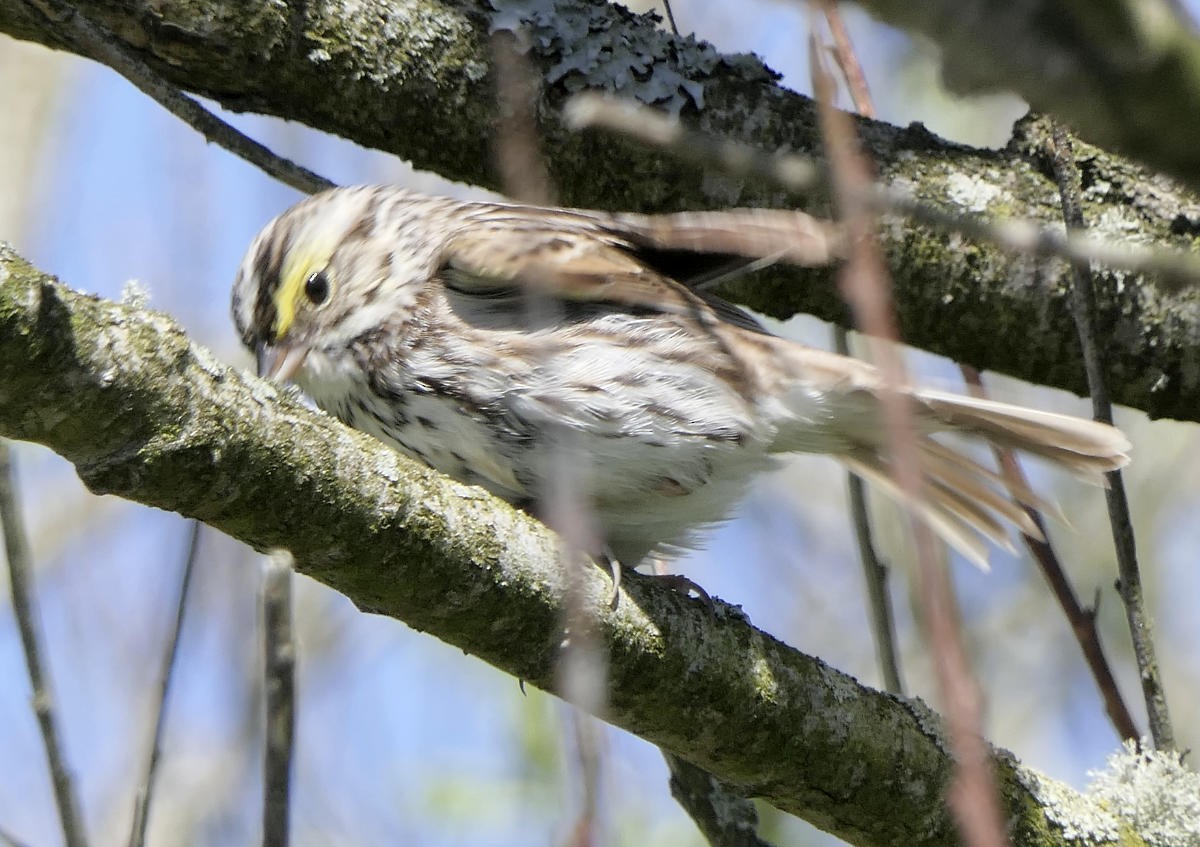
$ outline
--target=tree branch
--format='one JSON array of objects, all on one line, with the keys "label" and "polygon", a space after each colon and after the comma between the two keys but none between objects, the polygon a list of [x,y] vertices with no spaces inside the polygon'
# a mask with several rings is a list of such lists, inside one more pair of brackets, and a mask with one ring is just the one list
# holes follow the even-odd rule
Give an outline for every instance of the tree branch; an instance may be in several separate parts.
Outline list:
[{"label": "tree branch", "polygon": [[1058,115],[1091,142],[1120,149],[1200,187],[1200,153],[1192,122],[1174,117],[1200,113],[1200,40],[1182,5],[1171,0],[1107,0],[1103,2],[1013,3],[1008,0],[858,0],[867,10],[893,25],[925,34],[937,42],[943,50],[943,80],[958,94],[974,94],[1001,90],[1018,92],[1036,111]]},{"label": "tree branch", "polygon": [[[360,608],[398,618],[545,690],[555,691],[566,587],[554,537],[544,527],[477,488],[453,482],[373,440],[299,404],[266,383],[230,369],[194,345],[167,316],[77,293],[28,265],[6,246],[0,246],[0,435],[43,443],[70,460],[87,487],[197,518],[259,549],[287,545],[300,570],[347,594]],[[608,721],[671,751],[747,794],[760,797],[858,845],[956,843],[942,796],[952,768],[935,716],[923,704],[880,693],[757,630],[736,610],[719,603],[713,611],[637,574],[626,575],[618,609],[609,608],[611,581],[601,568],[582,573],[580,594],[610,655]],[[1115,843],[1117,823],[1073,792],[1023,769],[1006,753],[993,758],[1013,841],[1019,845]],[[1066,811],[1065,801],[1084,805],[1090,817]]]},{"label": "tree branch", "polygon": [[[711,46],[677,38],[617,6],[577,0],[556,0],[537,7],[523,0],[406,0],[363,2],[354,17],[329,4],[282,5],[81,0],[79,10],[110,31],[169,81],[231,108],[280,115],[396,154],[449,177],[496,187],[490,152],[495,106],[489,78],[488,27],[517,27],[522,19],[538,36],[531,57],[548,81],[538,111],[554,183],[567,203],[603,208],[654,209],[825,202],[821,197],[792,198],[765,182],[707,174],[701,168],[614,138],[570,133],[559,113],[565,97],[580,89],[609,90],[679,111],[706,130],[773,150],[813,151],[820,147],[812,101],[783,89],[753,57],[719,55]],[[1065,265],[1031,260],[890,217],[880,233],[894,283],[902,334],[907,342],[976,366],[1084,394],[1087,388],[1068,305],[1069,272]],[[918,126],[902,129],[859,119],[859,133],[885,184],[910,190],[928,205],[993,217],[1024,217],[1046,226],[1061,224],[1052,169],[1039,153],[1046,127],[1032,120],[1019,124],[1007,151],[983,151],[947,143]],[[1194,291],[1167,293],[1145,274],[1099,273],[1097,322],[1115,401],[1160,416],[1200,421],[1200,373],[1193,360],[1200,329],[1200,303]],[[1127,161],[1081,145],[1085,213],[1097,238],[1189,249],[1200,230],[1200,197]],[[776,270],[726,285],[722,293],[776,318],[806,312],[844,324],[849,319],[828,271]],[[0,31],[62,48],[65,38],[19,0],[0,0]]]}]

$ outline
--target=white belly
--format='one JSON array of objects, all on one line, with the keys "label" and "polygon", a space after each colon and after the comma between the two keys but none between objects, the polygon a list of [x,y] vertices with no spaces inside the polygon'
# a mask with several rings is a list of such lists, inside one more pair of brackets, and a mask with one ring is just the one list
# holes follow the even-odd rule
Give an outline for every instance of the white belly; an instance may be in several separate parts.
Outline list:
[{"label": "white belly", "polygon": [[[698,531],[727,517],[754,475],[773,466],[764,446],[769,440],[741,399],[704,373],[679,367],[658,374],[650,369],[657,365],[608,344],[555,359],[553,367],[503,375],[487,368],[457,375],[453,390],[464,395],[456,399],[427,388],[414,373],[439,373],[436,363],[413,362],[395,386],[412,377],[407,390],[387,399],[367,390],[360,367],[313,351],[297,381],[319,407],[459,481],[480,485],[510,502],[528,506],[569,478],[580,503],[592,508],[608,548],[622,561],[634,565],[652,550],[693,546]],[[615,391],[596,391],[596,384],[615,384]],[[555,514],[543,504],[534,508],[539,514]]]}]

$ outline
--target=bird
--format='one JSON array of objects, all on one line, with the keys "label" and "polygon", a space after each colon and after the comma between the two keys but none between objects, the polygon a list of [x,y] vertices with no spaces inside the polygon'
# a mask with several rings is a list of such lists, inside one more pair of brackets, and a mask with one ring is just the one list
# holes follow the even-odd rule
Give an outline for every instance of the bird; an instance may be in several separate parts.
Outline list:
[{"label": "bird", "polygon": [[[296,383],[320,409],[460,482],[477,485],[519,508],[541,515],[554,496],[555,463],[569,462],[578,499],[593,515],[601,551],[629,565],[700,546],[707,530],[729,518],[753,479],[794,453],[825,454],[897,499],[969,560],[986,568],[989,541],[1012,550],[1011,529],[1041,537],[1024,507],[1047,509],[1051,505],[1025,485],[1012,485],[944,437],[950,434],[1028,453],[1097,485],[1127,463],[1130,443],[1120,430],[1105,423],[929,388],[887,385],[877,368],[864,361],[773,336],[749,313],[711,294],[712,282],[767,261],[823,266],[844,251],[836,226],[795,210],[744,209],[653,215],[605,212],[426,196],[394,185],[333,188],[304,199],[269,222],[250,245],[233,282],[231,312],[241,340],[257,357],[260,376]],[[915,499],[895,485],[882,404],[885,391],[898,390],[911,411],[923,484]]]}]

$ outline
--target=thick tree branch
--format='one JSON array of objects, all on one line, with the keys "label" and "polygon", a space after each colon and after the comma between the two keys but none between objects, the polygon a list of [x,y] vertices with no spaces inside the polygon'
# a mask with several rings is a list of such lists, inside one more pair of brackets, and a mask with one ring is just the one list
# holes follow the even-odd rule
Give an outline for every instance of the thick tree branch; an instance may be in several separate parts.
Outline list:
[{"label": "thick tree branch", "polygon": [[1092,0],[1052,3],[1014,3],[1009,0],[857,0],[884,21],[931,37],[942,47],[945,84],[962,94],[1009,90],[1017,92],[1037,111],[1056,114],[1093,143],[1118,149],[1200,187],[1200,147],[1196,143],[1194,122],[1182,117],[1200,113],[1200,40],[1182,5],[1171,0]]},{"label": "thick tree branch", "polygon": [[[283,545],[295,554],[298,569],[346,593],[360,608],[400,619],[533,684],[554,691],[566,589],[554,538],[544,527],[479,489],[455,483],[323,415],[311,412],[265,383],[229,369],[192,344],[169,317],[77,293],[55,282],[0,245],[0,435],[44,443],[71,461],[89,488],[195,517],[260,549]],[[750,795],[759,796],[858,845],[954,844],[954,830],[941,798],[951,768],[936,718],[924,705],[877,692],[768,636],[724,603],[713,611],[643,577],[625,576],[623,602],[611,610],[609,577],[596,567],[583,574],[582,597],[610,654],[608,721],[670,750]],[[1015,844],[1115,843],[1117,822],[1073,793],[1023,770],[1005,753],[993,760]],[[1052,796],[1089,808],[1083,820]]]},{"label": "thick tree branch", "polygon": [[[681,111],[704,129],[769,149],[814,150],[819,147],[812,101],[781,88],[752,57],[726,55],[656,29],[651,21],[605,3],[559,0],[536,7],[526,0],[406,0],[362,2],[348,18],[341,4],[246,4],[83,0],[74,6],[123,39],[141,58],[175,84],[236,109],[282,115],[393,153],[454,178],[495,187],[489,150],[495,106],[489,76],[488,26],[513,26],[525,20],[537,36],[532,57],[548,80],[539,112],[553,180],[567,203],[588,206],[643,209],[820,202],[822,198],[789,198],[765,183],[717,176],[618,139],[568,132],[558,110],[566,94],[585,88],[610,90]],[[882,239],[895,284],[902,334],[907,341],[966,363],[1081,393],[1087,389],[1068,307],[1069,274],[1064,266],[1015,257],[893,218],[885,221]],[[1026,217],[1047,226],[1059,223],[1057,190],[1048,163],[1039,158],[1043,125],[1023,122],[1006,152],[980,151],[944,142],[917,126],[903,129],[862,119],[858,129],[885,182],[906,188],[931,205],[997,217]],[[1194,291],[1168,295],[1144,275],[1101,273],[1097,318],[1115,401],[1158,415],[1200,421],[1200,304]],[[1086,214],[1097,237],[1190,249],[1200,228],[1200,197],[1101,150],[1078,145]],[[829,272],[787,270],[727,285],[724,293],[775,317],[805,312],[843,323],[848,319]],[[0,0],[0,31],[63,48],[63,37],[21,0]]]}]

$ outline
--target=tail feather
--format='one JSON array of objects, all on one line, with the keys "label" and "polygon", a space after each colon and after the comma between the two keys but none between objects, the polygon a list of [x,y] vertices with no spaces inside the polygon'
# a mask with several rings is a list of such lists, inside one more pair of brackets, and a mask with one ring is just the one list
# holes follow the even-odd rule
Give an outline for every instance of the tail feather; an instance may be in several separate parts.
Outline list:
[{"label": "tail feather", "polygon": [[1060,510],[1023,484],[1010,481],[932,437],[937,432],[956,432],[1047,459],[1088,482],[1105,485],[1105,473],[1127,465],[1130,445],[1125,435],[1111,425],[982,399],[935,392],[915,392],[918,427],[918,457],[926,482],[921,499],[915,502],[897,486],[880,444],[861,444],[839,453],[837,458],[852,470],[913,511],[948,543],[981,568],[987,569],[986,539],[1012,550],[1007,524],[1038,540],[1043,536],[1026,511],[1026,506],[1061,519]]},{"label": "tail feather", "polygon": [[844,454],[837,457],[848,469],[900,503],[907,505],[920,518],[925,521],[947,543],[983,570],[988,570],[987,549],[980,535],[1002,545],[1010,543],[1002,531],[997,535],[988,527],[969,522],[941,502],[937,492],[944,490],[939,488],[925,494],[927,498],[913,502],[898,486],[887,464],[877,455],[862,452],[855,454]]},{"label": "tail feather", "polygon": [[1120,430],[1106,424],[1076,417],[1026,408],[989,400],[930,391],[924,391],[915,395],[927,418],[943,429],[958,430],[983,437],[995,444],[1043,457],[1089,482],[1103,483],[1103,474],[1124,467],[1128,462],[1129,441]]},{"label": "tail feather", "polygon": [[1033,509],[1064,524],[1069,522],[1058,504],[1039,495],[1029,487],[1024,478],[1011,480],[965,455],[931,438],[924,440],[921,446],[925,460],[933,467],[933,472],[941,476],[956,475],[977,482],[982,479],[1003,490],[1016,502]]},{"label": "tail feather", "polygon": [[[1002,518],[1025,534],[1042,541],[1042,534],[1025,509],[1011,499],[960,469],[952,466],[934,468],[926,462],[927,473],[933,484],[943,489],[951,496],[962,501],[984,515],[995,520],[994,516]],[[1006,535],[1003,524],[996,521],[997,531]]]}]

